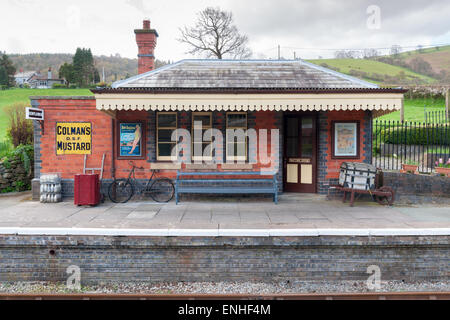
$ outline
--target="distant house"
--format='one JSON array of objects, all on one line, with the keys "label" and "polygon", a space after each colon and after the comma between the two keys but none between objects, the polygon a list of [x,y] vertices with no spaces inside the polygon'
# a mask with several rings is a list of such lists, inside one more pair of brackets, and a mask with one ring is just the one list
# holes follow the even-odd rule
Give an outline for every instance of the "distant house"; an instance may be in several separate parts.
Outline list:
[{"label": "distant house", "polygon": [[47,89],[52,88],[53,84],[57,83],[58,84],[65,84],[65,80],[64,79],[60,79],[52,76],[52,71],[50,67],[46,76],[45,75],[37,74],[33,76],[32,77],[29,82],[30,87],[32,88],[43,89]]},{"label": "distant house", "polygon": [[33,78],[31,77],[38,75],[39,73],[35,71],[26,71],[24,72],[21,68],[20,72],[14,75],[15,82],[17,87],[22,87],[26,84],[30,85],[29,84],[29,81]]}]

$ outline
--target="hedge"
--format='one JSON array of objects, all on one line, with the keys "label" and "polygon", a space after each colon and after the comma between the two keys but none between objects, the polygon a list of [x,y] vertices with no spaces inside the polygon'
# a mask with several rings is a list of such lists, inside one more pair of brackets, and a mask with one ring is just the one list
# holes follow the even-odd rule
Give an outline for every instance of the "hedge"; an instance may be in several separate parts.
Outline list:
[{"label": "hedge", "polygon": [[440,126],[436,127],[431,126],[427,127],[408,127],[388,128],[380,131],[378,135],[377,139],[392,144],[421,145],[450,145],[450,126]]}]

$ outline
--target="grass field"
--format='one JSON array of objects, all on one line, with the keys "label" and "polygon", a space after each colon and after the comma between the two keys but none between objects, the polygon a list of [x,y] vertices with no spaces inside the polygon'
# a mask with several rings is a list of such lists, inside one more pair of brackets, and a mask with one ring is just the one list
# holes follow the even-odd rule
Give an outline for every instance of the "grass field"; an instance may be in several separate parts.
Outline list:
[{"label": "grass field", "polygon": [[[427,112],[432,111],[441,111],[445,110],[445,99],[438,99],[433,101],[429,99],[406,99],[406,97],[404,101],[405,111],[405,120],[410,121],[422,122],[425,121],[425,114],[424,110],[426,109]],[[397,111],[378,118],[380,120],[388,120],[395,121],[400,120],[400,111]]]},{"label": "grass field", "polygon": [[8,120],[6,115],[4,111],[4,107],[18,103],[30,103],[29,96],[68,96],[93,95],[89,89],[12,89],[0,91],[0,141],[2,141],[5,137],[8,124]]},{"label": "grass field", "polygon": [[[407,79],[412,80],[418,78],[425,82],[430,83],[436,81],[433,78],[420,74],[414,72],[408,69],[376,61],[371,60],[359,59],[320,59],[316,60],[309,60],[309,62],[319,65],[325,63],[330,66],[335,68],[339,68],[339,72],[346,74],[350,74],[350,70],[362,71],[366,72],[370,74],[375,73],[383,75],[393,76],[397,76],[400,72],[404,72]],[[366,79],[370,82],[378,83],[378,82],[368,79]]]}]

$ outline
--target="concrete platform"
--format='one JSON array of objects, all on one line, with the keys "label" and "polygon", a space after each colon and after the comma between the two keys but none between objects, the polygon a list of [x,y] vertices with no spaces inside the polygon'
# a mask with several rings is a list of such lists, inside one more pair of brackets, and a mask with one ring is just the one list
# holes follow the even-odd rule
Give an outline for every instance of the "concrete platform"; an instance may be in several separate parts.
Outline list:
[{"label": "concrete platform", "polygon": [[360,235],[379,234],[447,234],[450,229],[450,206],[437,205],[397,206],[389,207],[366,201],[356,201],[354,208],[338,200],[327,200],[324,196],[313,194],[282,194],[278,206],[269,199],[261,198],[221,198],[207,197],[194,201],[184,201],[177,205],[173,202],[162,204],[151,202],[135,201],[124,204],[104,203],[96,207],[80,207],[73,205],[72,200],[54,204],[46,204],[30,201],[31,194],[23,193],[8,197],[0,197],[0,233],[19,233],[50,229],[65,234],[71,233],[96,234],[112,234],[121,230],[125,234],[132,234],[130,230],[141,235],[210,235],[240,235],[244,234],[265,235],[334,234]]}]

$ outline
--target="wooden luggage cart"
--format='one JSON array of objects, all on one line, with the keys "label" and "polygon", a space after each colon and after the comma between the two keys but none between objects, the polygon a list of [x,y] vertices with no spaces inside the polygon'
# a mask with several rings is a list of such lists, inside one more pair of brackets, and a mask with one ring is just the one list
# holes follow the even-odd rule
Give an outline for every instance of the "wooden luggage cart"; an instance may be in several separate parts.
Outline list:
[{"label": "wooden luggage cart", "polygon": [[374,200],[381,204],[393,205],[395,197],[395,192],[390,186],[382,186],[382,170],[370,164],[355,162],[343,162],[340,168],[339,183],[338,185],[330,185],[330,189],[335,189],[343,191],[343,202],[345,203],[347,199],[347,193],[350,193],[350,206],[354,206],[355,194],[370,194]]}]

